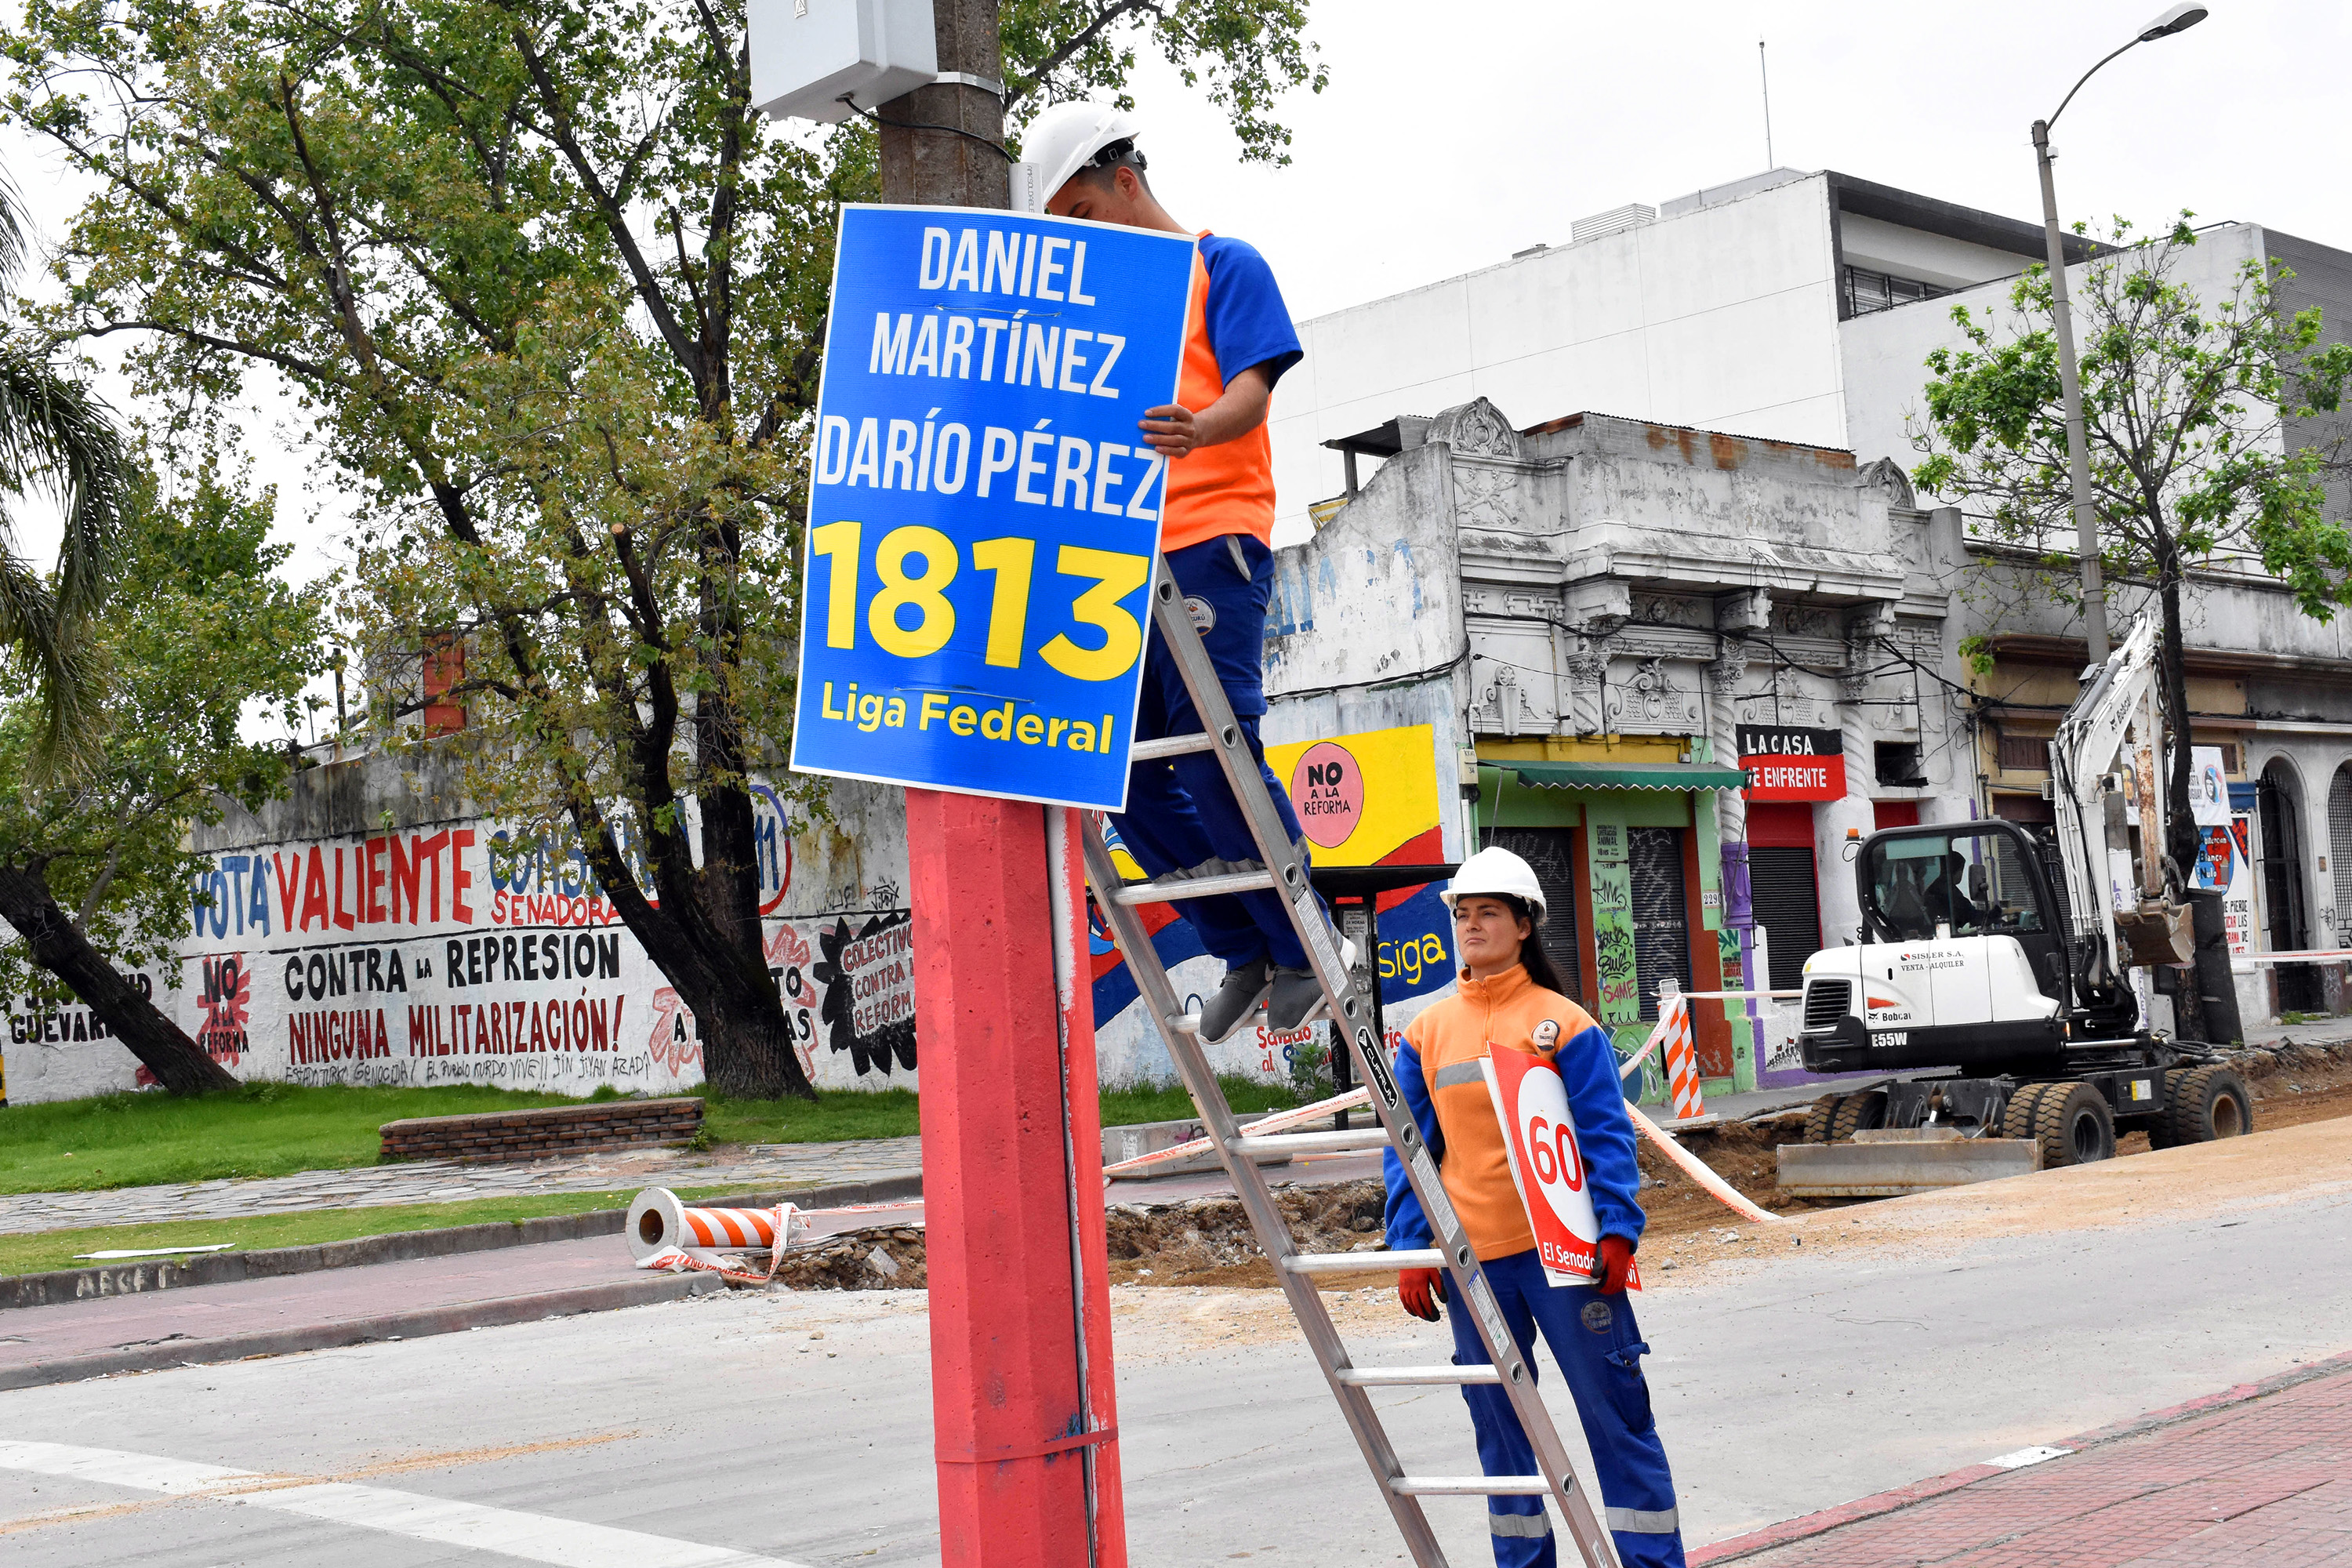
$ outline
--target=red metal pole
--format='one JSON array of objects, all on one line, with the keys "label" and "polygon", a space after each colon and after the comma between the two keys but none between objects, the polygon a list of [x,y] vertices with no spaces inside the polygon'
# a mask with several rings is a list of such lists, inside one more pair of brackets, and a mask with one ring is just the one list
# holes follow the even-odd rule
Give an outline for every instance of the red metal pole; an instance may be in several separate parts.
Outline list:
[{"label": "red metal pole", "polygon": [[1055,936],[1076,922],[1083,944],[1084,901],[1071,873],[1077,854],[1054,855],[1067,824],[1048,834],[1048,807],[912,789],[907,797],[921,1062],[920,1096],[942,1562],[946,1568],[1125,1568],[1124,1537],[1116,1459],[1090,999],[1076,984],[1076,946],[1056,981]]}]

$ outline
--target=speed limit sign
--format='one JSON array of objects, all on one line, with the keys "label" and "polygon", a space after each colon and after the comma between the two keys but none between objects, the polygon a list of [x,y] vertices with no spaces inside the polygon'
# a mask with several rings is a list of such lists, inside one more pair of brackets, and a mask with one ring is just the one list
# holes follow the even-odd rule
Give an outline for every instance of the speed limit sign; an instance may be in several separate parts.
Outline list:
[{"label": "speed limit sign", "polygon": [[1554,1287],[1593,1284],[1600,1226],[1586,1181],[1587,1173],[1563,1081],[1550,1059],[1496,1045],[1481,1064],[1503,1128],[1513,1178],[1528,1217],[1542,1265]]}]

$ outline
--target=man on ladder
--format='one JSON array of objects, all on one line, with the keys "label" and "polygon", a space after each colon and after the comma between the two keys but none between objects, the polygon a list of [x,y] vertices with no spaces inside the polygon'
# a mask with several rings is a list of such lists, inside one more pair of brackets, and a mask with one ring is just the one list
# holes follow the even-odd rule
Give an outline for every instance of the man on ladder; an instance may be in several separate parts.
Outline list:
[{"label": "man on ladder", "polygon": [[[1638,1205],[1635,1142],[1608,1036],[1567,995],[1540,939],[1547,901],[1530,866],[1512,851],[1488,847],[1464,862],[1442,898],[1453,912],[1462,972],[1458,993],[1416,1016],[1393,1060],[1394,1079],[1438,1162],[1441,1180],[1532,1373],[1538,1327],[1569,1384],[1594,1461],[1609,1528],[1624,1568],[1680,1568],[1684,1562],[1673,1483],[1638,1358],[1647,1352],[1625,1293],[1644,1215]],[[1479,1061],[1504,1048],[1552,1058],[1565,1085],[1601,1236],[1593,1286],[1555,1288],[1538,1258],[1534,1235],[1509,1169],[1505,1137]],[[1553,1568],[1558,1552],[1540,1496],[1493,1496],[1487,1515],[1497,1568]],[[1482,1467],[1487,1476],[1524,1475],[1536,1465],[1526,1434],[1499,1387],[1465,1384]],[[1429,1247],[1432,1230],[1393,1149],[1386,1154],[1388,1247],[1398,1251]],[[1409,1312],[1434,1322],[1446,1295],[1442,1271],[1423,1268],[1400,1273],[1400,1300]],[[1446,1302],[1460,1366],[1489,1360],[1477,1329],[1458,1302]]]},{"label": "man on ladder", "polygon": [[[1143,440],[1166,461],[1160,548],[1290,838],[1304,849],[1300,828],[1283,786],[1265,766],[1257,722],[1266,710],[1260,674],[1265,626],[1272,589],[1275,495],[1266,416],[1275,383],[1304,355],[1270,268],[1247,243],[1202,231],[1177,404],[1149,410]],[[1253,836],[1212,752],[1135,763],[1125,812],[1113,820],[1121,841],[1148,875],[1160,881],[1257,868]],[[1265,1001],[1270,1028],[1297,1028],[1322,995],[1279,895],[1267,890],[1185,900],[1173,906],[1192,923],[1206,952],[1228,964],[1225,981],[1202,1009],[1201,1037],[1211,1044],[1229,1037]],[[1052,215],[1187,234],[1151,195],[1134,119],[1111,106],[1078,101],[1046,110],[1024,137],[1024,152],[1040,168]],[[1202,723],[1155,623],[1151,630],[1134,738],[1139,742],[1201,731]]]}]

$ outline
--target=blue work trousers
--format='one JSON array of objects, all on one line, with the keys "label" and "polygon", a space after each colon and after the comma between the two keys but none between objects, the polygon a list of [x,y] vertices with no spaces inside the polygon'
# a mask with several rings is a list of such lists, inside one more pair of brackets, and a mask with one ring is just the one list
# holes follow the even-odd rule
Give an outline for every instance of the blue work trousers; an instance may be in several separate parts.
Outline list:
[{"label": "blue work trousers", "polygon": [[[1265,711],[1261,666],[1265,621],[1274,579],[1273,552],[1252,537],[1229,534],[1171,552],[1165,557],[1257,763],[1285,831],[1295,844],[1302,834],[1286,791],[1264,763],[1257,720]],[[1126,810],[1111,820],[1125,847],[1148,876],[1193,870],[1213,860],[1255,862],[1259,851],[1213,752],[1136,763],[1131,769]],[[1277,965],[1303,969],[1307,961],[1280,898],[1270,890],[1181,900],[1171,907],[1193,926],[1206,952],[1234,967],[1268,954]],[[1151,627],[1134,737],[1139,742],[1202,731],[1203,726],[1156,623]]]},{"label": "blue work trousers", "polygon": [[[1603,1295],[1592,1287],[1552,1287],[1532,1248],[1482,1265],[1533,1377],[1536,1373],[1535,1332],[1538,1327],[1570,1387],[1596,1468],[1604,1517],[1623,1568],[1684,1568],[1674,1483],[1652,1414],[1649,1392],[1638,1358],[1646,1353],[1627,1294]],[[1486,1476],[1542,1473],[1507,1395],[1498,1385],[1465,1384],[1482,1468]],[[1488,1521],[1497,1568],[1555,1568],[1559,1552],[1541,1496],[1490,1497]],[[1490,1359],[1465,1303],[1450,1300],[1446,1310],[1456,1344],[1455,1364],[1487,1364]]]}]

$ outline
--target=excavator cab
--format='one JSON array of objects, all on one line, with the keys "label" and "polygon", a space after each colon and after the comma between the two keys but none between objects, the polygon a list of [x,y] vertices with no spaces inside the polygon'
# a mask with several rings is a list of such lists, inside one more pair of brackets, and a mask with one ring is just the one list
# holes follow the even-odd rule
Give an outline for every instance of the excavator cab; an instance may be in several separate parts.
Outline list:
[{"label": "excavator cab", "polygon": [[1865,942],[1917,942],[2001,935],[2017,940],[2041,993],[2064,1005],[2068,1002],[2065,921],[2045,873],[2038,847],[2021,826],[2000,818],[1887,829],[1865,840],[1856,864]]}]

